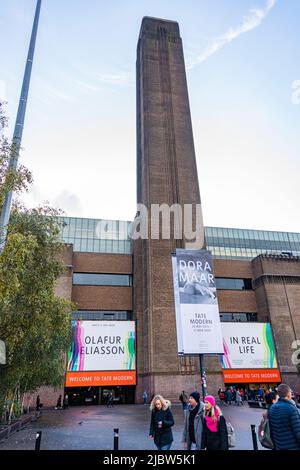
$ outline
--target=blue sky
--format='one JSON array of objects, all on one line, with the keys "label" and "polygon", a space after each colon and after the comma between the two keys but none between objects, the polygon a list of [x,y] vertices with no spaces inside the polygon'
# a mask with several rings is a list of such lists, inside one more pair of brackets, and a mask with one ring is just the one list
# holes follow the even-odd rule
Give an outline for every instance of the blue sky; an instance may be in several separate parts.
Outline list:
[{"label": "blue sky", "polygon": [[[149,15],[178,21],[183,41],[201,194],[205,225],[292,231],[300,231],[300,158],[300,101],[299,97],[300,63],[299,47],[300,41],[300,2],[296,0],[138,0],[43,0],[23,140],[22,162],[33,171],[34,187],[23,199],[29,205],[35,205],[47,200],[65,210],[66,215],[131,220],[135,213],[136,142],[135,137],[135,66],[136,46],[142,17]],[[11,136],[16,113],[36,0],[0,0],[0,38],[1,42],[0,97],[7,101],[11,125],[9,132]]]}]

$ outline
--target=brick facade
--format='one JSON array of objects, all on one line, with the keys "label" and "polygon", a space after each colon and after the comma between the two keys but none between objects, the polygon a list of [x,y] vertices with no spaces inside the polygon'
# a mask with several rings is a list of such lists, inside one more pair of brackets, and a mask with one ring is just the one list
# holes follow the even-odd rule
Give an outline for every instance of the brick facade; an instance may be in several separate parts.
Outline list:
[{"label": "brick facade", "polygon": [[300,338],[300,259],[297,257],[291,257],[288,259],[278,256],[263,256],[261,255],[252,261],[255,292],[260,318],[263,321],[270,321],[271,323],[279,366],[283,380],[296,390],[300,389],[300,376],[292,359],[295,349],[293,345],[296,340]]}]

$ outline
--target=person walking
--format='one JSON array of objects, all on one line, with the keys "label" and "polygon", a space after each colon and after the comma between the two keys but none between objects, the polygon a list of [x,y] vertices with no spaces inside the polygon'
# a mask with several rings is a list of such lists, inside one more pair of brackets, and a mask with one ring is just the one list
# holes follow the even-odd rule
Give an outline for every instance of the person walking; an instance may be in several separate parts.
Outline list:
[{"label": "person walking", "polygon": [[239,405],[243,405],[241,393],[239,389],[236,392],[236,405],[241,406]]},{"label": "person walking", "polygon": [[63,409],[67,409],[68,407],[68,394],[65,394],[63,402]]},{"label": "person walking", "polygon": [[267,410],[263,412],[262,418],[258,427],[258,434],[259,440],[262,446],[269,449],[274,449],[274,445],[271,438],[269,420],[269,411],[272,405],[278,402],[279,397],[277,392],[271,391],[265,395],[265,398]]},{"label": "person walking", "polygon": [[55,409],[61,409],[62,407],[62,395],[59,395]]},{"label": "person walking", "polygon": [[183,448],[190,450],[201,450],[202,446],[203,416],[204,418],[204,403],[200,399],[200,394],[195,391],[190,394],[188,407],[185,413],[184,422],[184,426],[183,430],[182,439]]},{"label": "person walking", "polygon": [[220,401],[220,405],[224,405],[226,404],[225,401],[225,394],[224,390],[220,388],[218,392],[219,399]]},{"label": "person walking", "polygon": [[40,402],[40,397],[41,396],[37,395],[36,400],[36,411],[39,411],[41,403]]},{"label": "person walking", "polygon": [[228,387],[225,392],[225,400],[226,404],[232,405],[231,404],[232,398],[232,394],[230,389]]},{"label": "person walking", "polygon": [[179,401],[180,400],[182,404],[183,410],[184,412],[187,409],[189,401],[188,396],[184,390],[183,390],[179,397]]},{"label": "person walking", "polygon": [[209,395],[204,398],[205,410],[205,414],[204,416],[203,427],[202,448],[208,450],[228,450],[228,438],[226,422],[220,408],[215,404],[215,398],[211,395]]},{"label": "person walking", "polygon": [[107,397],[107,407],[109,408],[113,407],[113,396],[112,392],[110,392]]},{"label": "person walking", "polygon": [[153,439],[156,446],[158,450],[170,450],[173,440],[172,427],[174,424],[174,420],[173,415],[170,409],[171,403],[170,401],[165,399],[160,395],[156,395],[153,399],[150,405],[151,414],[151,418],[149,435],[150,439]]},{"label": "person walking", "polygon": [[279,384],[277,391],[279,397],[278,401],[270,407],[268,414],[270,427],[270,433],[272,441],[276,450],[300,450],[300,415],[298,410],[291,401],[292,395],[290,387],[286,384]]},{"label": "person walking", "polygon": [[147,404],[148,396],[147,392],[148,391],[144,390],[143,397],[143,402],[145,406]]}]

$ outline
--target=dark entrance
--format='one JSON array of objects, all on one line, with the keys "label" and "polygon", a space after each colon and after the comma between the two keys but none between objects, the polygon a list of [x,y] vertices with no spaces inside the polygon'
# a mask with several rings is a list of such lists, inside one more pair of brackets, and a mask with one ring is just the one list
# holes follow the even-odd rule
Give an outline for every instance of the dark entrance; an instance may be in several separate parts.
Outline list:
[{"label": "dark entrance", "polygon": [[88,405],[105,405],[107,402],[107,397],[111,392],[113,396],[113,404],[134,404],[135,386],[117,386],[115,387],[69,387],[65,388],[65,394],[68,394],[69,401],[69,405],[72,406],[81,405],[79,406]]}]

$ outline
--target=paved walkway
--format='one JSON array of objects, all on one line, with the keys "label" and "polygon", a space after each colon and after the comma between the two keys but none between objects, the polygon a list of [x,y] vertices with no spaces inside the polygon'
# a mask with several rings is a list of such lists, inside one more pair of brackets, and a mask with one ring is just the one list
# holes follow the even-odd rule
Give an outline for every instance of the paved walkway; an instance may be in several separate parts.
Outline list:
[{"label": "paved walkway", "polygon": [[[67,410],[44,410],[41,418],[27,426],[25,429],[14,434],[7,440],[0,442],[0,450],[33,450],[35,446],[35,435],[37,431],[42,431],[41,449],[54,450],[111,450],[113,446],[113,428],[119,428],[120,437],[119,446],[121,450],[154,450],[155,446],[148,436],[150,412],[148,406],[142,405],[117,405],[109,409],[103,406],[72,407]],[[259,424],[263,410],[250,408],[247,404],[242,407],[231,405],[223,409],[224,415],[231,423],[235,427],[237,440],[236,450],[252,449],[252,440],[250,428],[250,424]],[[181,437],[183,421],[182,405],[176,404],[172,406],[175,423],[173,430],[174,440],[172,449],[176,450],[181,449]]]}]

